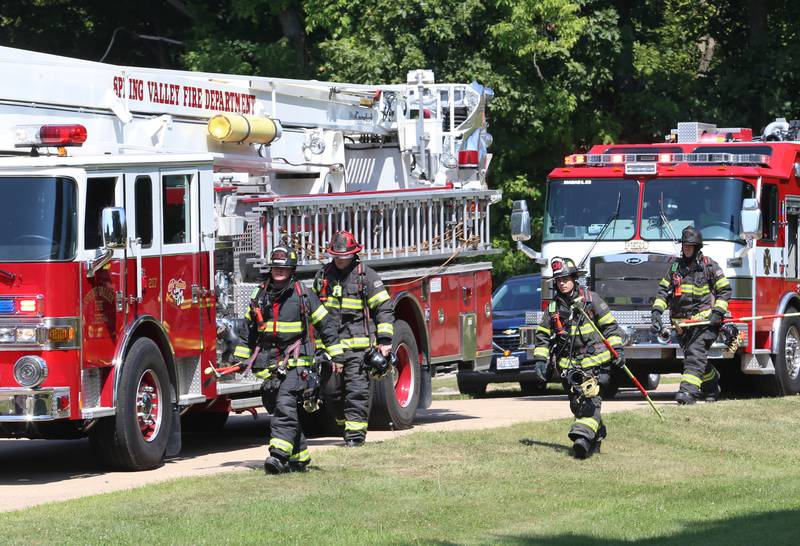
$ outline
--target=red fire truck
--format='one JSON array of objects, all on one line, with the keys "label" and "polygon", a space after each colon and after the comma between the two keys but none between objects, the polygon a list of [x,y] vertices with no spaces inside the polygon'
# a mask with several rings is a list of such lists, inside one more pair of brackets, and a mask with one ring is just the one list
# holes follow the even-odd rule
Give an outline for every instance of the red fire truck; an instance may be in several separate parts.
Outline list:
[{"label": "red fire truck", "polygon": [[151,468],[179,449],[181,415],[210,427],[224,424],[229,412],[258,407],[260,382],[251,373],[204,376],[205,368],[229,362],[251,292],[268,269],[266,260],[275,244],[291,244],[299,251],[299,274],[308,280],[326,259],[324,250],[336,229],[351,229],[365,246],[362,259],[379,270],[395,301],[397,366],[374,390],[372,425],[408,428],[418,408],[430,403],[430,373],[441,365],[468,370],[487,369],[491,358],[490,263],[458,260],[490,254],[489,209],[500,193],[486,188],[486,172],[491,158],[485,113],[492,92],[477,84],[436,84],[430,71],[411,71],[406,84],[370,86],[115,66],[0,47],[4,83],[0,92],[0,430],[2,437],[55,438],[88,436],[104,462],[128,469]]},{"label": "red fire truck", "polygon": [[[722,128],[698,122],[679,123],[663,144],[594,145],[587,153],[573,154],[549,175],[544,217],[542,253],[534,252],[521,242],[531,236],[526,203],[518,202],[512,215],[519,247],[543,265],[543,277],[550,277],[549,259],[555,256],[571,257],[585,269],[587,285],[605,299],[632,339],[625,351],[632,370],[653,386],[654,374],[679,371],[683,355],[674,338],[660,342],[649,335],[650,311],[659,279],[666,275],[668,258],[681,252],[675,241],[685,226],[694,225],[704,236],[703,253],[718,262],[731,283],[733,293],[728,316],[739,317],[781,314],[800,311],[800,265],[797,248],[800,213],[800,122],[778,119],[767,126],[761,136],[754,138],[749,128]],[[800,320],[795,316],[737,323],[742,345],[733,353],[717,340],[709,355],[717,362],[728,387],[748,387],[770,394],[795,394],[800,392]],[[545,281],[542,288],[544,301],[552,297],[552,283]],[[531,328],[526,329],[526,344],[530,345]],[[530,322],[538,321],[536,314],[531,314]]]}]

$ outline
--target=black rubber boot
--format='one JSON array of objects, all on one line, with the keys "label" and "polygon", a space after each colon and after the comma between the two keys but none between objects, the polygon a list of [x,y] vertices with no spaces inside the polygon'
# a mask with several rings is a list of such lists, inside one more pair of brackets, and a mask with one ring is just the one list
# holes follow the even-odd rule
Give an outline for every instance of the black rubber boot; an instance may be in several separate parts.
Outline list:
[{"label": "black rubber boot", "polygon": [[683,391],[679,391],[676,396],[676,402],[680,405],[689,405],[697,403],[697,398],[695,396],[688,392]]},{"label": "black rubber boot", "polygon": [[587,439],[582,437],[575,440],[572,450],[573,452],[573,456],[577,459],[585,459],[591,455],[592,449],[592,443]]},{"label": "black rubber boot", "polygon": [[285,462],[278,458],[274,456],[270,455],[266,459],[264,463],[264,469],[267,474],[280,474],[284,473],[289,472],[289,465]]}]

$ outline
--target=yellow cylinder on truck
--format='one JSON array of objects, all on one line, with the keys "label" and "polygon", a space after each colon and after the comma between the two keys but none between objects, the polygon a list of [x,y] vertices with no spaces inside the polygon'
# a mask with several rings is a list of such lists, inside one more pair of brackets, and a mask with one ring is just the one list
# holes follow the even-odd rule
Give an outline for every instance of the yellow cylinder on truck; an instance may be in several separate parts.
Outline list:
[{"label": "yellow cylinder on truck", "polygon": [[209,119],[208,126],[209,135],[214,139],[221,142],[268,144],[280,138],[282,129],[279,121],[266,117],[261,117],[238,114],[218,114]]}]

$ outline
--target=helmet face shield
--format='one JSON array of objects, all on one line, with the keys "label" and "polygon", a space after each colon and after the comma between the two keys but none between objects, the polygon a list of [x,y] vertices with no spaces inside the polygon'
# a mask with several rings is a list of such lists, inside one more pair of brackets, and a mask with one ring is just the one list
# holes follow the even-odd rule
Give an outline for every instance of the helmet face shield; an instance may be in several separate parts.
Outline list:
[{"label": "helmet face shield", "polygon": [[270,255],[269,266],[273,267],[296,268],[298,261],[296,252],[286,247],[280,246],[273,249]]}]

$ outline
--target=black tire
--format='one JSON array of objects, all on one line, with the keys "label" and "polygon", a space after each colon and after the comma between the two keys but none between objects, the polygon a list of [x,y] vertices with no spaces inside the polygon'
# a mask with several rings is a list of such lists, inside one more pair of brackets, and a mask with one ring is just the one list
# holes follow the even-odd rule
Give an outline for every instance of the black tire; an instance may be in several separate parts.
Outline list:
[{"label": "black tire", "polygon": [[519,384],[523,395],[528,396],[532,396],[545,394],[547,390],[547,384],[536,381],[521,381]]},{"label": "black tire", "polygon": [[[390,371],[385,378],[379,381],[372,381],[372,408],[370,416],[370,425],[375,428],[382,429],[406,429],[411,427],[419,405],[421,385],[421,371],[419,363],[419,353],[415,337],[408,323],[402,320],[396,320],[394,326],[393,351],[397,351],[398,361],[398,367]],[[398,401],[394,384],[401,381],[405,384],[407,394],[403,404]]]},{"label": "black tire", "polygon": [[660,383],[660,374],[652,373],[638,373],[634,375],[644,388],[647,392],[657,389]]},{"label": "black tire", "polygon": [[[172,386],[163,357],[157,345],[148,338],[139,338],[132,345],[125,358],[120,378],[115,416],[101,419],[90,433],[91,446],[104,464],[112,468],[131,471],[148,470],[162,466],[172,424]],[[157,404],[158,411],[152,431],[142,432],[137,414],[138,391],[142,382],[145,388],[149,382],[156,386],[143,402]],[[150,398],[155,393],[155,399]]]},{"label": "black tire", "polygon": [[466,395],[478,398],[485,396],[487,390],[488,384],[484,383],[468,382],[462,379],[460,375],[457,374],[457,383],[459,391],[462,395]]},{"label": "black tire", "polygon": [[[783,319],[778,337],[779,343],[775,363],[775,375],[761,377],[762,391],[766,394],[776,396],[794,395],[800,393],[800,319],[796,317],[788,317]],[[786,312],[796,312],[795,309],[790,308]]]},{"label": "black tire", "polygon": [[211,411],[198,411],[187,413],[181,417],[181,425],[183,433],[199,435],[213,435],[220,434],[223,430],[227,422],[229,416],[229,412]]}]

